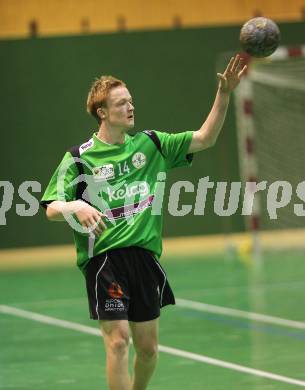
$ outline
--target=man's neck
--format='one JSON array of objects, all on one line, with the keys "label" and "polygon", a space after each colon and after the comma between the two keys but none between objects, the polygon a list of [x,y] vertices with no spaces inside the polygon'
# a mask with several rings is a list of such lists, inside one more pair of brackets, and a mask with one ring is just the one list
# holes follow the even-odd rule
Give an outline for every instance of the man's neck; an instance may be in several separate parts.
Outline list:
[{"label": "man's neck", "polygon": [[111,129],[113,130],[108,129],[101,125],[98,131],[97,136],[100,140],[106,143],[111,144],[124,144],[125,140],[125,131],[121,130]]}]

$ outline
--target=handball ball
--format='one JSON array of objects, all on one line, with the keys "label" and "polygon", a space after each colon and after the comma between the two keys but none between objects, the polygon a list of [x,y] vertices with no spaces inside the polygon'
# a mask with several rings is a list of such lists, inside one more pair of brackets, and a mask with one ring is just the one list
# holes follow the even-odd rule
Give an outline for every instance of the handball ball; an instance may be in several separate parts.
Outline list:
[{"label": "handball ball", "polygon": [[277,25],[271,20],[267,18],[263,17],[256,17],[246,22],[242,27],[240,33],[240,42],[243,50],[249,54],[254,57],[266,57],[272,54],[277,48],[279,44],[280,38],[280,31]]}]

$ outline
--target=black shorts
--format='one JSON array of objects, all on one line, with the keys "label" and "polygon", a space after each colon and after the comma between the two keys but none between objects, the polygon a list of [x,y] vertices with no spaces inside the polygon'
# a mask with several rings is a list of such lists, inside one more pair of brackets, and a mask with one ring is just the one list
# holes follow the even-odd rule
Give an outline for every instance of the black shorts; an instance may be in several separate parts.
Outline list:
[{"label": "black shorts", "polygon": [[127,320],[137,322],[147,321],[152,320],[160,316],[160,308],[170,304],[175,304],[175,299],[169,284],[164,270],[151,252],[142,248],[133,246],[135,247],[130,247],[115,249],[106,252],[91,258],[85,269],[85,274],[90,314],[90,318],[100,320]]}]

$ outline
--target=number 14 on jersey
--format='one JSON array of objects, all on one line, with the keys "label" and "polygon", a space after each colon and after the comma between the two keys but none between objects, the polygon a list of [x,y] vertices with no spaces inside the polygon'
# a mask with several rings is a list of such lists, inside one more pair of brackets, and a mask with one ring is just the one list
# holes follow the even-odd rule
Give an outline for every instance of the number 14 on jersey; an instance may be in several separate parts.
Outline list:
[{"label": "number 14 on jersey", "polygon": [[121,176],[127,173],[130,173],[130,169],[127,163],[127,161],[125,161],[121,163],[118,163],[119,175],[120,176]]}]

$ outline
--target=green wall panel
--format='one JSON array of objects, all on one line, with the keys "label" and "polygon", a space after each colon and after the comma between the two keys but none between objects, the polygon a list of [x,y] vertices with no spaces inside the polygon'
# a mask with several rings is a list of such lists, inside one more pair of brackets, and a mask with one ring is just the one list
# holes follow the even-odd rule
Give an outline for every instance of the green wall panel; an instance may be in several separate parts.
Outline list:
[{"label": "green wall panel", "polygon": [[[37,180],[44,189],[53,171],[68,147],[86,140],[96,128],[96,122],[86,114],[85,105],[88,90],[94,78],[102,74],[111,74],[125,80],[134,98],[136,110],[136,130],[155,129],[174,132],[198,129],[209,111],[214,99],[216,88],[216,63],[221,53],[238,50],[238,36],[239,26],[232,27],[125,33],[21,40],[0,41],[1,70],[0,74],[1,118],[1,171],[0,180],[10,180],[14,186],[15,191],[12,209],[6,214],[7,224],[0,227],[0,248],[71,242],[71,233],[65,223],[48,223],[42,211],[32,217],[21,217],[16,214],[16,203],[23,203],[18,196],[18,187],[24,180]],[[209,175],[212,181],[226,180],[230,181],[239,180],[237,149],[233,104],[231,104],[223,131],[215,147],[196,155],[192,168],[173,170],[170,176],[169,185],[176,180],[190,180],[197,186],[199,178]],[[205,216],[172,217],[165,211],[164,236],[171,236],[218,233],[244,230],[243,221],[239,214],[231,218],[220,218],[213,213],[213,191],[208,197]],[[282,35],[282,44],[292,44],[303,43],[305,29],[304,23],[280,24]],[[180,197],[184,203],[195,204],[195,194],[186,194]]]}]

